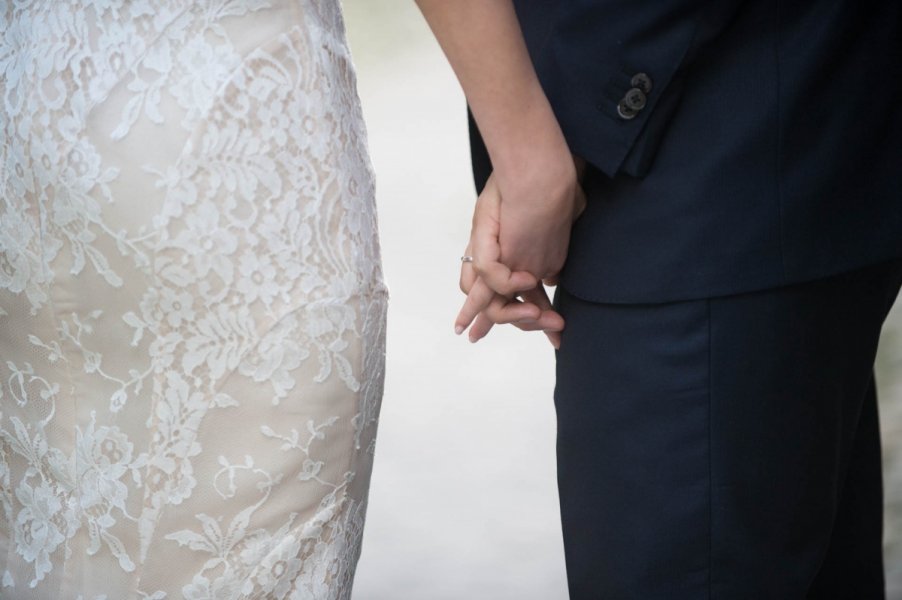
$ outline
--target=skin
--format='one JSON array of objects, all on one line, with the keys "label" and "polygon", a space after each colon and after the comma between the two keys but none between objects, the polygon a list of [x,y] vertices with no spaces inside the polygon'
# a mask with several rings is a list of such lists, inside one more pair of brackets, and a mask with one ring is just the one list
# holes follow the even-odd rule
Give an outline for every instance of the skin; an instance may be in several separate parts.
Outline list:
[{"label": "skin", "polygon": [[487,186],[477,200],[470,240],[465,253],[474,257],[473,263],[462,263],[460,285],[467,298],[454,324],[458,335],[469,327],[469,339],[474,342],[484,337],[495,324],[511,323],[523,330],[544,330],[555,347],[559,346],[564,320],[554,311],[542,282],[554,285],[566,258],[571,228],[586,202],[578,181],[579,160],[575,162],[533,68],[511,0],[415,0],[457,75],[484,140],[494,169]]}]

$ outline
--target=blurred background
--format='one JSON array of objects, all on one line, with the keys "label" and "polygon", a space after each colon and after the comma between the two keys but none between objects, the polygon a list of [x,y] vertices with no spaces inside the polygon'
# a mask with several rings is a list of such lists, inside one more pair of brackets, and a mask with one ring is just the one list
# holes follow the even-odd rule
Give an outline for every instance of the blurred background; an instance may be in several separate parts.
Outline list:
[{"label": "blurred background", "polygon": [[[344,0],[345,15],[376,175],[383,257],[392,299],[389,315],[387,376],[362,554],[354,588],[354,600],[564,600],[567,595],[555,476],[554,358],[552,348],[541,334],[528,335],[501,328],[475,346],[453,334],[453,320],[462,299],[457,286],[459,259],[467,239],[474,192],[470,171],[464,96],[412,0]],[[886,481],[886,559],[889,599],[902,599],[902,307],[899,302],[884,331],[878,363]]]}]

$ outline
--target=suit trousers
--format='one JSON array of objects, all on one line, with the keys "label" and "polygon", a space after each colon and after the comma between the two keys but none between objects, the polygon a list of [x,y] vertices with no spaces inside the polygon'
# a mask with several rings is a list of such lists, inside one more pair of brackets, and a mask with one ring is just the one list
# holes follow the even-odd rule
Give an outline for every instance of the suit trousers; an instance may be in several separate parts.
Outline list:
[{"label": "suit trousers", "polygon": [[568,581],[571,600],[736,599],[885,598],[882,547],[883,511],[880,438],[873,366],[881,328],[902,284],[902,260],[893,260],[828,278],[743,294],[658,304],[607,304],[585,301],[559,288],[554,303],[567,322],[558,356],[556,389],[558,478]]}]

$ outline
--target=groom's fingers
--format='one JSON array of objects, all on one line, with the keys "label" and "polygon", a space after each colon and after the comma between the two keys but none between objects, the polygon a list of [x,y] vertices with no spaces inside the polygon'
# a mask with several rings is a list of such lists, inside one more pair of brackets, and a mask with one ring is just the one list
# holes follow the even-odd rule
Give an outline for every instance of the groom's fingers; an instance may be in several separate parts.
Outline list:
[{"label": "groom's fingers", "polygon": [[493,291],[503,296],[512,296],[524,290],[534,287],[537,283],[537,279],[530,273],[523,271],[512,271],[505,265],[496,261],[481,261],[477,258],[474,264],[477,275],[484,280]]},{"label": "groom's fingers", "polygon": [[535,323],[529,324],[517,324],[518,327],[525,330],[536,330],[540,329],[544,331],[549,340],[556,349],[560,347],[561,333],[565,325],[563,318],[554,309],[545,289],[541,286],[538,286],[534,289],[521,294],[525,301],[532,303],[539,307],[542,311],[540,317]]}]

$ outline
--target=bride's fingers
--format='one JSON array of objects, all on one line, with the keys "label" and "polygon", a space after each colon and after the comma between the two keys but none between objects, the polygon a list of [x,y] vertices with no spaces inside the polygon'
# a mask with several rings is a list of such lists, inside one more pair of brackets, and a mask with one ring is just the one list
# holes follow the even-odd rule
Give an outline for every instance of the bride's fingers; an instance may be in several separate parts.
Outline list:
[{"label": "bride's fingers", "polygon": [[563,321],[559,314],[552,311],[545,311],[540,314],[539,319],[513,322],[515,326],[524,331],[543,331],[547,333],[559,333],[563,328]]},{"label": "bride's fingers", "polygon": [[537,283],[536,277],[526,271],[511,271],[505,264],[492,260],[479,260],[478,255],[474,264],[476,274],[495,292],[503,296],[512,296],[522,291],[534,287]]},{"label": "bride's fingers", "polygon": [[535,331],[558,332],[563,329],[563,320],[558,314],[553,311],[542,311],[537,319],[522,320],[516,321],[511,321],[515,326],[524,331]]},{"label": "bride's fingers", "polygon": [[489,305],[482,313],[491,321],[496,324],[500,324],[532,322],[538,319],[541,315],[541,311],[536,305],[529,303],[525,303],[514,299],[510,300],[499,295],[495,295]]},{"label": "bride's fingers", "polygon": [[455,333],[459,335],[471,324],[478,314],[484,310],[490,303],[495,295],[495,292],[488,287],[482,278],[477,278],[470,288],[463,305],[455,321]]},{"label": "bride's fingers", "polygon": [[459,282],[459,287],[464,294],[468,294],[473,285],[477,279],[477,275],[472,263],[471,244],[468,244],[464,252],[463,257],[469,257],[471,261],[462,260]]},{"label": "bride's fingers", "polygon": [[541,311],[537,306],[517,300],[511,300],[496,294],[488,307],[478,315],[469,332],[469,338],[472,343],[484,338],[494,324],[506,324],[511,323],[519,325],[534,322],[540,317]]},{"label": "bride's fingers", "polygon": [[484,313],[480,313],[476,318],[468,334],[469,342],[475,343],[487,335],[494,325],[494,324]]},{"label": "bride's fingers", "polygon": [[515,323],[516,327],[523,331],[542,331],[555,349],[559,349],[561,342],[561,331],[554,328],[555,326],[548,323],[544,318],[531,323]]},{"label": "bride's fingers", "polygon": [[542,312],[540,308],[534,304],[521,302],[517,300],[510,300],[494,293],[480,277],[473,285],[455,322],[455,332],[459,334],[471,324],[478,315],[483,314],[492,323],[502,324],[536,320],[541,316]]},{"label": "bride's fingers", "polygon": [[545,328],[559,331],[564,328],[564,321],[560,314],[555,311],[552,303],[546,291],[543,286],[539,285],[532,289],[521,293],[520,295],[524,301],[536,305],[542,312],[543,324],[548,326]]},{"label": "bride's fingers", "polygon": [[467,262],[463,262],[460,275],[459,283],[459,287],[462,293],[468,294],[476,280],[478,276],[472,266],[472,263]]},{"label": "bride's fingers", "polygon": [[541,320],[529,323],[513,323],[516,327],[523,331],[529,332],[536,331],[542,331],[555,349],[559,349],[561,342],[561,332],[550,328],[549,325],[544,323]]},{"label": "bride's fingers", "polygon": [[551,343],[558,350],[561,342],[561,332],[566,324],[560,314],[555,311],[551,302],[543,286],[538,286],[534,289],[521,294],[525,301],[532,303],[539,307],[542,311],[540,318],[534,323],[525,323],[516,325],[522,329],[535,330],[539,329],[543,330]]}]

